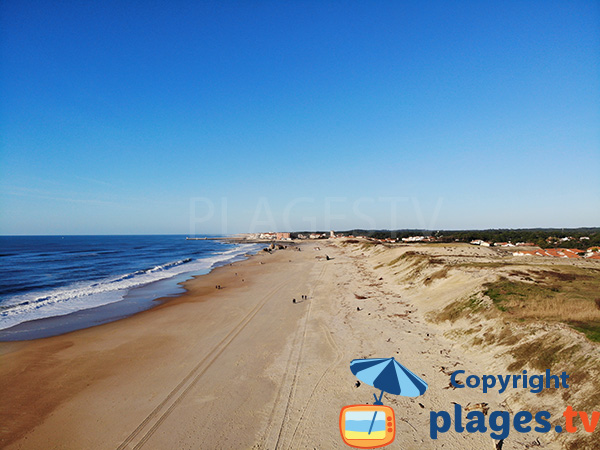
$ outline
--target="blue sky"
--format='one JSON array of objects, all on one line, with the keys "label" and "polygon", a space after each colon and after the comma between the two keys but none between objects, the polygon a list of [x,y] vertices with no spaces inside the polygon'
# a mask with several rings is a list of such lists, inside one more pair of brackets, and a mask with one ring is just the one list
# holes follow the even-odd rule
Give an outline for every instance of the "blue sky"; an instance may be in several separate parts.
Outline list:
[{"label": "blue sky", "polygon": [[596,1],[491,2],[225,1],[212,2],[148,1],[63,2],[4,0],[0,5],[0,234],[65,234],[230,233],[266,230],[377,228],[421,228],[438,229],[600,226],[600,7]]}]

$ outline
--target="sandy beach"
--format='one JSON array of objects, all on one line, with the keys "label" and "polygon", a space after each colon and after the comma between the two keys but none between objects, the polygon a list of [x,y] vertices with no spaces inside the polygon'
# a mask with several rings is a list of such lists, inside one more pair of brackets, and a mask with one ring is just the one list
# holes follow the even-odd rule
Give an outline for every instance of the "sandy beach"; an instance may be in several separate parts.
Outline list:
[{"label": "sandy beach", "polygon": [[[429,436],[429,411],[452,410],[454,403],[475,406],[484,401],[491,410],[516,408],[524,400],[492,392],[485,395],[478,389],[449,389],[449,373],[460,368],[469,373],[506,373],[507,356],[467,344],[451,334],[456,325],[426,320],[451,300],[473,291],[489,276],[476,270],[451,271],[454,275],[418,284],[398,281],[405,269],[388,264],[391,259],[412,249],[408,245],[396,249],[364,247],[324,241],[308,242],[269,254],[263,251],[247,260],[222,267],[186,283],[187,293],[162,305],[123,320],[54,337],[24,342],[0,343],[0,384],[3,390],[0,411],[0,447],[10,449],[323,449],[347,448],[340,438],[338,423],[340,409],[346,405],[372,403],[375,390],[364,384],[358,387],[348,365],[355,358],[394,357],[429,384],[429,390],[417,399],[384,394],[383,403],[394,408],[396,415],[396,440],[389,448],[420,449],[494,449],[494,442],[488,434],[447,432],[434,441]],[[517,449],[538,441],[540,448],[562,448],[551,434],[513,432],[502,448]],[[496,252],[467,246],[430,247],[430,252],[457,259],[471,257],[493,261],[501,258]]]},{"label": "sandy beach", "polygon": [[0,450],[339,450],[353,448],[401,450],[600,450],[600,61],[600,0],[582,1],[238,1],[0,1]]}]

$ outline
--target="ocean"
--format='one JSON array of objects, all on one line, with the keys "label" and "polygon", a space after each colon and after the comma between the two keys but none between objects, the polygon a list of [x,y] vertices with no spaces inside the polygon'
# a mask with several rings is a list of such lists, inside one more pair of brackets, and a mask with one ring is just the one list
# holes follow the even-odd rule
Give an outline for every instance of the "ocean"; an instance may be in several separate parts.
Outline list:
[{"label": "ocean", "polygon": [[50,336],[116,320],[155,306],[158,298],[173,296],[184,292],[179,283],[197,275],[206,274],[213,268],[243,259],[245,255],[255,253],[265,246],[261,244],[237,244],[215,240],[186,240],[185,236],[173,235],[154,236],[0,236],[0,340],[24,340]]}]

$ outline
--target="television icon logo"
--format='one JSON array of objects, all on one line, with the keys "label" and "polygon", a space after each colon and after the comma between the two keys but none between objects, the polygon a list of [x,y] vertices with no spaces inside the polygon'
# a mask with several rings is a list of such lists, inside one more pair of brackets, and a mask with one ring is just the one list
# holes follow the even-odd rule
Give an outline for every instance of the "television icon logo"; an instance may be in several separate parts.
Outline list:
[{"label": "television icon logo", "polygon": [[366,449],[372,449],[386,446],[393,442],[395,438],[395,415],[392,408],[384,405],[350,405],[342,408],[339,423],[341,435],[344,442],[351,447]]}]

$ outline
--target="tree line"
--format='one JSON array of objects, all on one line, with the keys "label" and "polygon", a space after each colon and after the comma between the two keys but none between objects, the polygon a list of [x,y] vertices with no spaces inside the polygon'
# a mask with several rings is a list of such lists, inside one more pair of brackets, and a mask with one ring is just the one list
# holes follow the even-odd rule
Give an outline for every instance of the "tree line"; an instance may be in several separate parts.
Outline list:
[{"label": "tree line", "polygon": [[[336,235],[351,236],[364,236],[376,239],[399,239],[414,236],[433,236],[437,242],[469,242],[479,239],[492,243],[509,242],[515,244],[519,242],[531,243],[542,248],[551,248],[555,247],[585,249],[592,247],[600,247],[600,228],[591,227],[589,228],[544,228],[522,229],[494,229],[472,230],[421,230],[413,229],[391,230],[372,230],[358,229],[336,232]],[[299,234],[309,234],[312,232],[296,232],[291,234],[294,239]],[[322,233],[329,235],[329,232],[317,232]],[[570,240],[560,240],[566,237]]]}]

